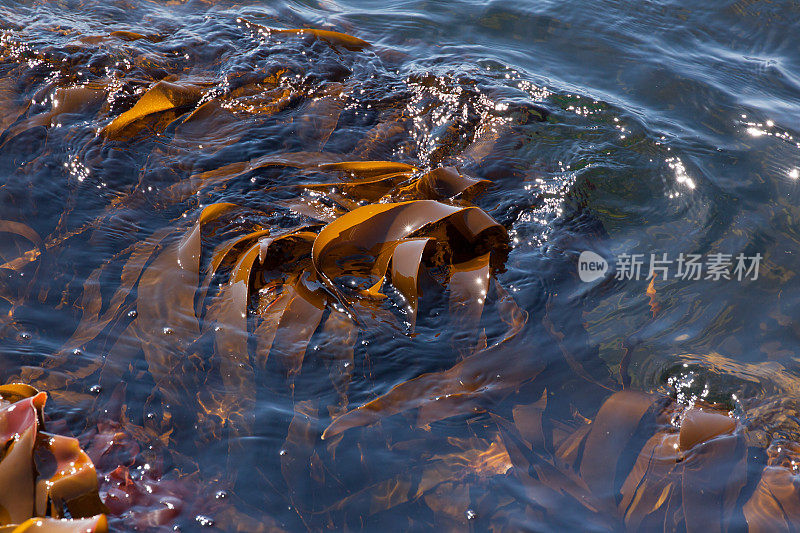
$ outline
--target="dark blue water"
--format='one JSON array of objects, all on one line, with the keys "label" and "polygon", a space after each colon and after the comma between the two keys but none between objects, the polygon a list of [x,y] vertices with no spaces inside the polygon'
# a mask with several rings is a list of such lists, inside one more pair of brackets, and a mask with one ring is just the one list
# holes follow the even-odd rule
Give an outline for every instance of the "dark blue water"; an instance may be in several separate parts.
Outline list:
[{"label": "dark blue water", "polygon": [[[771,445],[800,440],[800,386],[797,261],[800,250],[800,5],[795,2],[644,2],[420,1],[416,2],[32,1],[3,0],[0,10],[0,219],[24,223],[42,237],[48,252],[19,268],[8,265],[32,246],[25,238],[2,232],[1,380],[23,380],[51,392],[50,416],[68,432],[88,438],[103,419],[122,424],[142,451],[128,456],[132,471],[157,462],[163,490],[186,502],[179,514],[164,519],[161,528],[238,530],[504,530],[621,529],[625,516],[540,492],[545,474],[526,485],[495,457],[499,417],[511,420],[513,408],[547,396],[550,438],[527,449],[555,454],[556,442],[593,419],[612,392],[625,388],[672,397],[680,406],[703,400],[725,406],[747,439],[750,462],[743,495],[724,524],[737,530],[749,523],[741,509],[757,485]],[[294,229],[307,221],[285,207],[292,196],[276,186],[319,181],[317,175],[291,166],[256,166],[180,192],[176,185],[224,166],[289,153],[338,155],[339,160],[392,160],[427,169],[449,164],[494,183],[474,202],[508,230],[512,249],[497,280],[529,315],[523,344],[495,366],[500,374],[518,360],[535,362],[513,390],[505,390],[473,415],[459,414],[419,428],[412,418],[392,417],[326,447],[318,438],[340,409],[352,410],[408,379],[452,367],[461,357],[449,342],[440,341],[436,309],[419,318],[415,337],[378,320],[359,334],[349,395],[342,406],[326,370],[303,375],[292,385],[268,369],[243,388],[253,399],[255,424],[244,433],[220,433],[199,414],[207,390],[238,399],[241,391],[207,377],[201,360],[215,348],[200,335],[164,349],[181,361],[169,374],[175,386],[162,384],[130,324],[141,306],[137,284],[125,288],[123,268],[137,243],[157,243],[155,235],[184,232],[209,202],[230,202],[250,209],[214,240],[257,227]],[[102,132],[158,81],[194,86],[201,93],[133,134],[110,136]],[[758,274],[739,279],[681,279],[675,271],[679,254],[761,257]],[[351,34],[372,44],[362,51],[333,46],[319,39],[260,34],[256,25],[273,28],[321,28]],[[622,254],[665,255],[672,262],[667,278],[616,279]],[[606,275],[587,283],[578,277],[578,256],[590,249],[611,263]],[[115,522],[121,530],[149,527],[139,516],[163,504],[143,498],[140,509],[126,510]],[[82,337],[88,315],[106,312],[121,286],[125,294],[109,323]],[[184,117],[212,99],[231,111],[183,124]],[[320,331],[306,354],[335,352],[336,342]],[[178,298],[165,289],[152,304],[160,310],[179,306]],[[483,324],[490,339],[502,324],[495,318]],[[287,70],[277,89],[265,81]],[[625,451],[634,461],[640,448],[632,444]],[[675,518],[678,530],[697,521]]]}]

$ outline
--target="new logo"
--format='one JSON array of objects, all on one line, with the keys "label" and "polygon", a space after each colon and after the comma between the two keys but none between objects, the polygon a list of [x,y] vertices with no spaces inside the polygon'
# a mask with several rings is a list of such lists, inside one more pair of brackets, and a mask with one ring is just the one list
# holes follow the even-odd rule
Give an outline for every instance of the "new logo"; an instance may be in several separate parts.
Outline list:
[{"label": "new logo", "polygon": [[582,251],[579,257],[578,264],[578,273],[582,282],[591,282],[603,277],[608,270],[608,263],[603,257],[592,251]]}]

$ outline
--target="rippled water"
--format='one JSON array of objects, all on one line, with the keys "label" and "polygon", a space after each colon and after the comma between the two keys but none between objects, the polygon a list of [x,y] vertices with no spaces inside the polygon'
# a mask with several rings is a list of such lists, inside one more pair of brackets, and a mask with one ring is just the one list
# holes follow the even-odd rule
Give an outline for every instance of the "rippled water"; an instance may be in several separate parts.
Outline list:
[{"label": "rippled water", "polygon": [[[164,502],[144,497],[114,522],[120,530],[151,525],[188,530],[325,529],[615,529],[623,518],[587,511],[577,498],[557,499],[512,474],[521,468],[497,418],[514,420],[513,411],[545,397],[548,439],[528,442],[528,451],[545,453],[592,419],[612,392],[628,388],[675,398],[679,406],[701,400],[724,406],[747,432],[749,464],[741,505],[753,492],[772,445],[800,440],[796,259],[799,250],[800,98],[799,5],[793,2],[641,2],[419,1],[415,2],[25,1],[5,0],[0,8],[0,207],[0,219],[24,223],[42,237],[46,253],[11,269],[8,263],[31,248],[30,240],[4,232],[0,340],[2,381],[23,380],[50,392],[52,422],[88,441],[103,421],[119,422],[139,449],[117,455],[140,478],[182,502],[179,513],[151,514]],[[319,438],[331,420],[424,373],[448,370],[465,355],[441,301],[422,306],[414,332],[376,317],[358,330],[347,395],[329,368],[337,352],[337,336],[322,329],[310,341],[302,372],[292,378],[267,365],[243,390],[206,372],[214,347],[206,332],[170,345],[173,323],[163,323],[165,351],[186,361],[155,378],[152,357],[130,325],[145,304],[168,318],[183,303],[174,293],[131,285],[116,304],[113,296],[126,283],[124,266],[148,243],[186,232],[209,203],[230,202],[249,209],[209,237],[215,246],[238,232],[264,227],[290,230],[309,223],[290,203],[300,194],[283,186],[331,180],[301,165],[355,160],[390,160],[426,169],[454,165],[470,176],[494,182],[473,202],[507,229],[512,250],[495,279],[529,315],[522,344],[492,362],[492,372],[515,374],[519,383],[480,399],[476,413],[461,413],[426,425],[403,413],[346,432],[333,448]],[[762,254],[756,280],[615,279],[613,272],[589,284],[578,279],[577,256],[588,249],[610,259],[623,254]],[[220,432],[198,415],[205,393],[238,402],[241,390],[252,391],[254,424],[247,431]],[[116,121],[160,81],[174,104],[131,126]],[[270,33],[263,28],[318,28],[347,33],[372,45],[335,44],[309,35]],[[88,315],[101,316],[115,305],[117,311],[91,335],[81,333]],[[490,342],[502,335],[503,321],[491,316],[480,324]],[[735,528],[745,525],[739,510],[722,521]],[[588,481],[598,499],[611,496]],[[638,447],[624,450],[634,462]]]}]

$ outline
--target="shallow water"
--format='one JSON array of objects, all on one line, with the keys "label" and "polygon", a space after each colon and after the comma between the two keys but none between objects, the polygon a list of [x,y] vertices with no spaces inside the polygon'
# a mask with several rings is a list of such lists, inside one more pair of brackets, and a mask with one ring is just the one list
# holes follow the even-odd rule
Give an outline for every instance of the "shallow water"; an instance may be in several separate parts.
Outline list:
[{"label": "shallow water", "polygon": [[[552,436],[527,442],[529,454],[554,455],[560,441],[592,420],[611,393],[626,388],[673,398],[680,408],[701,400],[731,413],[747,441],[747,474],[741,499],[721,521],[736,529],[747,519],[741,510],[777,444],[800,440],[795,271],[800,163],[800,49],[796,29],[800,8],[793,2],[486,2],[159,2],[139,0],[6,2],[0,7],[0,173],[0,219],[24,223],[42,237],[47,252],[2,272],[2,381],[24,380],[52,393],[48,412],[53,421],[87,441],[102,421],[120,422],[142,451],[118,454],[131,471],[182,501],[180,512],[157,520],[146,514],[164,504],[145,497],[113,522],[124,531],[159,521],[166,530],[253,529],[243,517],[283,529],[504,529],[620,528],[624,517],[551,496],[539,465],[525,478],[501,420],[516,422],[513,409],[547,398],[545,432]],[[472,201],[508,231],[511,252],[491,278],[529,315],[520,341],[480,370],[514,377],[513,387],[490,386],[475,402],[476,411],[425,422],[405,411],[341,433],[341,440],[319,439],[333,419],[424,373],[446,371],[470,352],[458,323],[449,321],[447,303],[424,291],[414,331],[405,323],[396,297],[358,326],[350,369],[341,368],[341,331],[321,328],[311,337],[300,372],[288,373],[271,358],[243,382],[227,380],[211,321],[205,314],[196,330],[180,330],[191,310],[205,310],[202,295],[177,296],[180,280],[125,284],[125,267],[142,245],[167,248],[190,230],[206,205],[225,201],[246,208],[204,237],[203,265],[223,240],[264,226],[275,235],[310,223],[291,203],[302,194],[286,185],[332,183],[330,174],[308,164],[385,159],[426,169],[455,165],[467,175],[494,182]],[[590,249],[609,259],[631,254],[762,255],[758,279],[615,279],[613,270],[590,284],[578,279],[578,255]],[[124,125],[118,119],[160,81],[168,83],[175,104]],[[262,29],[307,27],[340,31],[371,43],[366,48]],[[508,329],[498,312],[489,300],[479,326],[490,346]],[[211,421],[209,396],[232,411],[251,410],[252,425]],[[31,248],[30,240],[4,232],[0,259],[9,263]],[[617,498],[624,476],[607,486],[586,482],[598,500]],[[136,331],[146,307],[163,340]],[[679,528],[712,519],[702,513],[674,519]],[[110,319],[89,335],[86,317],[107,315]],[[622,454],[632,465],[640,448],[631,443]],[[279,342],[272,353],[295,352]]]}]

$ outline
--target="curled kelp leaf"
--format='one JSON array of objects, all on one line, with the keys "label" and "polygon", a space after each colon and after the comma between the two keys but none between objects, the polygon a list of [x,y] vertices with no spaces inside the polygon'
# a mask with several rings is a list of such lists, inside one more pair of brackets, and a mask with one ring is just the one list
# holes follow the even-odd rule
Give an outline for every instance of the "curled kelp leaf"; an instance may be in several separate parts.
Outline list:
[{"label": "curled kelp leaf", "polygon": [[397,244],[392,254],[391,267],[391,283],[400,292],[406,311],[406,320],[413,331],[418,309],[418,300],[421,293],[420,288],[420,277],[424,255],[433,241],[429,237],[419,239],[407,239]]},{"label": "curled kelp leaf", "polygon": [[213,279],[218,275],[221,268],[232,265],[238,259],[237,250],[249,249],[253,243],[269,235],[270,229],[260,229],[252,232],[232,238],[215,249],[212,256],[211,262],[206,271],[206,275],[202,283],[197,300],[196,309],[196,313],[198,317],[202,316],[204,303]]},{"label": "curled kelp leaf", "polygon": [[[255,233],[228,244],[213,256],[212,268],[222,262],[222,254],[243,240],[255,241],[242,255],[232,271],[228,285],[222,289],[217,299],[216,317],[221,326],[217,337],[218,349],[221,338],[237,339],[239,353],[247,353],[247,309],[255,282],[253,275],[257,271],[266,273],[289,271],[290,277],[281,281],[282,293],[275,299],[270,299],[259,312],[262,321],[254,330],[258,345],[255,359],[260,367],[264,366],[275,341],[278,331],[288,336],[291,355],[284,354],[294,362],[285,365],[291,375],[299,370],[307,343],[320,321],[325,307],[325,298],[315,289],[307,287],[308,277],[293,272],[303,272],[305,260],[307,264],[315,234],[309,231],[297,230],[273,238]],[[236,288],[231,287],[236,282]],[[297,335],[290,335],[292,331]]]},{"label": "curled kelp leaf", "polygon": [[[382,250],[407,237],[423,236],[416,233],[427,226],[443,224],[461,238],[463,243],[452,240],[438,240],[444,244],[456,244],[469,247],[469,251],[455,250],[470,255],[484,253],[497,243],[507,239],[506,230],[477,207],[458,207],[430,200],[404,202],[363,206],[342,216],[322,229],[314,243],[312,254],[314,268],[319,277],[335,294],[339,294],[339,288],[334,280],[345,271],[352,275],[355,265],[351,262],[344,266],[347,258],[365,255],[378,256]],[[362,275],[381,277],[380,263],[376,262]]]},{"label": "curled kelp leaf", "polygon": [[395,195],[398,199],[406,197],[418,199],[427,199],[438,200],[451,199],[457,197],[461,200],[470,201],[491,183],[487,180],[481,180],[469,177],[461,173],[455,167],[439,167],[426,173],[408,186],[400,188]]},{"label": "curled kelp leaf", "polygon": [[[35,246],[34,248],[22,253],[14,253],[20,251],[0,250],[1,255],[0,259],[4,261],[0,268],[5,268],[13,270],[18,270],[25,265],[39,258],[45,249],[43,241],[36,231],[25,224],[19,222],[7,220],[0,220],[0,234],[4,233],[18,236],[25,239]],[[7,244],[11,241],[5,241]]]},{"label": "curled kelp leaf", "polygon": [[[201,89],[197,85],[186,83],[179,84],[166,81],[159,81],[145,92],[133,107],[118,116],[100,132],[105,136],[114,139],[123,139],[132,135],[142,127],[141,121],[147,117],[163,112],[195,105],[201,98]],[[138,128],[135,126],[140,123]]]},{"label": "curled kelp leaf", "polygon": [[[0,441],[5,451],[0,463],[0,485],[6,488],[0,492],[0,527],[4,526],[11,531],[79,531],[106,531],[105,520],[102,515],[106,510],[98,495],[98,479],[93,464],[79,446],[77,440],[43,432],[43,411],[47,395],[25,384],[0,385]],[[86,520],[49,521],[46,516],[57,518],[86,518]],[[32,522],[26,520],[37,516],[41,517]],[[11,527],[15,522],[22,525]]]}]

